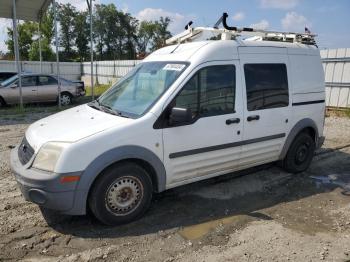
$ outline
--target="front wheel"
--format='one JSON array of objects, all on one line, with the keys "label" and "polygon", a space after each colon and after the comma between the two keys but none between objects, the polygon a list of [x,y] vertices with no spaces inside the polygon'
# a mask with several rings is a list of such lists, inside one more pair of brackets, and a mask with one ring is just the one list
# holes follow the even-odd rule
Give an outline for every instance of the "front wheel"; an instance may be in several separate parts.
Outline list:
[{"label": "front wheel", "polygon": [[300,133],[294,140],[290,147],[284,160],[283,161],[283,166],[286,171],[293,173],[297,173],[305,171],[310,165],[314,155],[315,149],[315,142],[313,138],[309,134],[305,133]]},{"label": "front wheel", "polygon": [[130,222],[138,218],[143,215],[150,205],[152,197],[152,182],[146,171],[141,167],[132,163],[123,163],[107,169],[95,183],[89,197],[89,205],[92,212],[99,221],[108,225],[116,225]]},{"label": "front wheel", "polygon": [[6,104],[3,98],[1,96],[0,99],[0,108],[7,106],[6,105]]}]

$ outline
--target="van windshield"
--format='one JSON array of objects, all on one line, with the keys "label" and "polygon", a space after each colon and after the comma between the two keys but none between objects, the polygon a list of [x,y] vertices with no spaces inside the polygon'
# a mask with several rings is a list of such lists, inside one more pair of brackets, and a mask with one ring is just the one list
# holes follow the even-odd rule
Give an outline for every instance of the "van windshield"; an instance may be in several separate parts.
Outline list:
[{"label": "van windshield", "polygon": [[136,66],[133,70],[117,83],[105,92],[97,101],[100,106],[113,110],[121,115],[136,117],[140,116],[146,112],[158,99],[172,84],[177,79],[187,66],[187,63],[177,62],[145,62]]}]

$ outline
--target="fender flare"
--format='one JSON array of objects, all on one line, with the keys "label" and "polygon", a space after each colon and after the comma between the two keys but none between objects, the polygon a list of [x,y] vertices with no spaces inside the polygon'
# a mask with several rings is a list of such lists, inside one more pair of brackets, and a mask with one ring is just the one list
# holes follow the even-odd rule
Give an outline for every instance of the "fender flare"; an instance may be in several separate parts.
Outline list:
[{"label": "fender flare", "polygon": [[138,146],[122,146],[107,151],[100,155],[92,161],[82,173],[80,180],[76,188],[76,192],[74,201],[73,212],[68,212],[71,214],[85,214],[86,212],[87,200],[90,189],[93,183],[101,172],[106,168],[111,165],[119,161],[130,159],[136,159],[144,161],[151,165],[155,172],[157,183],[156,188],[157,192],[161,192],[165,190],[166,186],[166,171],[164,166],[161,160],[153,152],[148,149]]},{"label": "fender flare", "polygon": [[290,146],[295,138],[300,132],[302,130],[306,128],[312,128],[315,132],[315,141],[316,145],[319,137],[319,134],[318,129],[316,124],[313,120],[309,118],[305,118],[297,122],[291,130],[285,142],[279,158],[280,160],[284,159],[287,153]]}]

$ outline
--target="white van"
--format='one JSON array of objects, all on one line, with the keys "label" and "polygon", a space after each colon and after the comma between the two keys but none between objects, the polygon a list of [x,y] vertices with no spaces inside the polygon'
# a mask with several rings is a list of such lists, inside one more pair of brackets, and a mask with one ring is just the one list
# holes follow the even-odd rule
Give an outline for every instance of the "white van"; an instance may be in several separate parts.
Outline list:
[{"label": "white van", "polygon": [[[190,40],[200,31],[222,32],[222,39],[230,40],[202,41],[171,45],[154,52],[94,102],[78,106],[37,121],[28,128],[21,144],[11,152],[11,166],[25,199],[44,207],[72,215],[84,215],[89,207],[93,214],[103,223],[112,225],[128,222],[141,216],[149,207],[153,193],[270,162],[281,161],[286,171],[295,173],[306,170],[312,160],[315,149],[323,143],[323,133],[325,102],[324,76],[318,48],[310,42],[301,43],[298,39],[306,39],[308,35],[296,35],[292,42],[285,37],[275,39],[263,37],[244,40],[231,40],[238,30],[194,28],[189,27],[186,32],[170,40],[180,42]],[[251,34],[260,32],[249,29]]]}]

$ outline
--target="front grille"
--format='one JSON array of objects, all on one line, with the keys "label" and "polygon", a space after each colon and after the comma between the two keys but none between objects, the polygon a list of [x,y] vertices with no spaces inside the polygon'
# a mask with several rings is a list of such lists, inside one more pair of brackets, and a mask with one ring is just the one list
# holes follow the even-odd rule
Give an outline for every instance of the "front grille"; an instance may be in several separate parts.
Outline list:
[{"label": "front grille", "polygon": [[26,138],[27,137],[24,137],[18,149],[18,155],[19,159],[22,164],[23,165],[27,164],[32,157],[34,153],[34,149],[31,147]]}]

